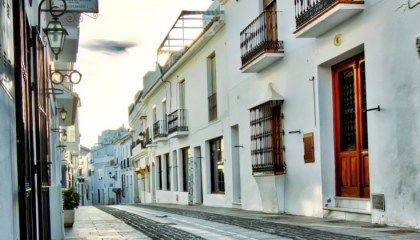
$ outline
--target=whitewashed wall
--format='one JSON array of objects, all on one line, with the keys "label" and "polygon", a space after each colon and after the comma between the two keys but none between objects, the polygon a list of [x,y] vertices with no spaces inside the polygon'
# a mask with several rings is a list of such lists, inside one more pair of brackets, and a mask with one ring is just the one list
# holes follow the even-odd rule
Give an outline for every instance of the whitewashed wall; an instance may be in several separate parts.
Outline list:
[{"label": "whitewashed wall", "polygon": [[[331,80],[331,66],[364,50],[366,61],[367,95],[367,107],[373,107],[379,104],[385,109],[380,112],[372,112],[368,113],[371,193],[384,193],[387,211],[383,212],[372,210],[372,221],[376,222],[397,225],[419,227],[420,221],[418,213],[420,209],[418,202],[420,191],[419,181],[420,175],[420,153],[418,148],[420,125],[418,108],[420,101],[419,81],[420,61],[415,46],[415,40],[420,34],[416,23],[420,16],[420,6],[410,10],[399,7],[408,1],[387,1],[371,0],[365,1],[365,11],[316,39],[296,39],[293,34],[295,27],[293,1],[278,1],[279,21],[279,39],[285,41],[285,58],[258,74],[240,74],[239,32],[259,14],[258,2],[251,0],[229,1],[226,6],[226,33],[228,56],[231,83],[234,86],[229,95],[233,106],[242,106],[242,110],[231,107],[231,123],[239,123],[240,133],[247,137],[249,133],[245,108],[254,101],[255,89],[261,89],[269,82],[273,82],[276,89],[285,98],[284,111],[285,140],[287,169],[285,191],[285,211],[294,214],[316,216],[322,216],[322,205],[335,196],[335,183],[332,123]],[[286,134],[289,131],[298,129],[306,132],[315,131],[315,139],[316,162],[312,164],[303,164],[302,136]],[[243,190],[245,194],[243,208],[259,209],[259,199],[249,193],[255,191],[255,183],[246,168],[242,174],[251,187]],[[315,80],[316,123],[314,118],[312,86],[309,79],[314,76]],[[333,43],[333,37],[337,34],[343,34],[343,44],[337,48]],[[249,153],[249,141],[243,143]]]},{"label": "whitewashed wall", "polygon": [[[14,61],[13,28],[12,26],[13,22],[12,1],[8,0],[3,2],[5,3],[0,5],[0,51],[6,54],[1,56],[0,71],[0,117],[2,124],[0,124],[0,189],[2,189],[2,199],[0,202],[0,220],[3,224],[0,225],[0,232],[5,239],[17,239],[19,236],[19,219],[18,196],[17,162],[16,155],[16,123],[15,110],[14,85],[14,78],[13,69]],[[7,15],[7,6],[10,6],[9,15]]]},{"label": "whitewashed wall", "polygon": [[[242,209],[272,212],[283,212],[299,215],[322,217],[324,204],[335,197],[335,165],[333,145],[331,66],[364,51],[366,60],[367,106],[372,107],[379,105],[384,109],[380,112],[369,112],[368,120],[371,193],[385,193],[386,211],[372,210],[372,222],[395,225],[419,227],[420,169],[420,153],[418,149],[420,125],[420,91],[419,74],[420,58],[415,47],[415,39],[420,36],[417,21],[420,16],[420,6],[410,10],[399,7],[408,1],[394,1],[366,0],[364,11],[316,39],[297,39],[293,34],[295,28],[294,1],[277,1],[279,38],[285,42],[285,57],[257,74],[240,72],[240,32],[261,13],[260,1],[251,0],[227,1],[225,7],[225,26],[200,50],[170,76],[165,76],[165,81],[171,82],[162,84],[146,96],[145,101],[147,108],[149,128],[152,134],[152,107],[156,105],[158,120],[162,117],[161,102],[166,97],[167,114],[178,108],[178,83],[185,79],[189,132],[188,137],[160,142],[153,148],[149,156],[154,161],[155,157],[188,146],[192,149],[200,145],[202,157],[202,181],[204,205],[230,207],[233,203],[231,127],[238,125],[239,135],[239,144],[244,146],[239,150]],[[285,158],[287,165],[287,175],[275,177],[256,177],[252,175],[250,147],[249,109],[264,94],[270,82],[278,93],[284,97]],[[226,191],[224,195],[210,194],[209,157],[208,140],[220,136],[224,138],[225,177]],[[206,59],[212,52],[216,52],[217,72],[218,121],[208,124]],[[302,135],[287,133],[294,130],[315,133],[315,163],[304,164]],[[185,192],[156,191],[156,202],[187,204],[188,198]],[[343,42],[339,47],[332,44],[335,34],[342,34]],[[178,173],[178,186],[182,181]],[[315,82],[309,81],[314,76]]]}]

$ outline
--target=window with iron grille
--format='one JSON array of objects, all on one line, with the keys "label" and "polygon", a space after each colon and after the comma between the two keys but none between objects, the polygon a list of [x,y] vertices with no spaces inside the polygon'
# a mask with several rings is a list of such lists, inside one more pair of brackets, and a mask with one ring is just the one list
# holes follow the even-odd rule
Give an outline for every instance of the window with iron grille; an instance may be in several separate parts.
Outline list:
[{"label": "window with iron grille", "polygon": [[162,157],[160,156],[157,157],[158,173],[158,177],[157,181],[158,181],[157,187],[158,190],[162,190],[162,182],[163,184],[162,177],[163,177],[162,174]]},{"label": "window with iron grille", "polygon": [[223,152],[224,150],[223,138],[221,136],[220,138],[214,139],[209,141],[210,153],[210,168],[211,174],[210,172],[211,180],[211,193],[224,194],[225,190],[224,166],[225,165],[224,156]]},{"label": "window with iron grille", "polygon": [[269,101],[250,109],[251,143],[252,169],[254,175],[263,173],[272,174],[283,174],[286,170],[283,154],[284,150],[283,145],[282,111],[282,101],[277,100],[275,101]]},{"label": "window with iron grille", "polygon": [[165,153],[166,169],[165,167],[166,173],[166,190],[169,191],[171,190],[171,172],[170,174],[171,169],[170,162],[169,153],[167,153],[166,155]]},{"label": "window with iron grille", "polygon": [[188,147],[186,148],[184,148],[180,151],[182,151],[182,169],[183,173],[182,178],[182,187],[183,185],[182,191],[187,192],[188,190],[188,163],[190,152],[190,148]]}]

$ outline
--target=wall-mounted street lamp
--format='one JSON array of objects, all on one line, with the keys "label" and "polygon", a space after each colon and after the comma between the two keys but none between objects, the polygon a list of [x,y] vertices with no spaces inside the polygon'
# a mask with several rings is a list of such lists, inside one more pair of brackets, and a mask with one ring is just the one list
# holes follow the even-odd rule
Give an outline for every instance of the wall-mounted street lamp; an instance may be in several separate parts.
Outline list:
[{"label": "wall-mounted street lamp", "polygon": [[67,142],[67,134],[66,132],[62,133],[61,138],[61,139],[63,142]]},{"label": "wall-mounted street lamp", "polygon": [[67,116],[67,112],[64,108],[64,107],[60,108],[56,108],[56,111],[59,110],[60,118],[63,122],[65,121]]},{"label": "wall-mounted street lamp", "polygon": [[62,51],[64,47],[64,43],[65,39],[68,34],[67,30],[63,27],[60,21],[58,21],[58,18],[54,18],[53,20],[48,23],[47,28],[43,29],[44,32],[47,36],[48,42],[51,50],[55,56],[55,59],[58,60],[58,56]]},{"label": "wall-mounted street lamp", "polygon": [[54,132],[59,133],[61,136],[61,141],[66,142],[67,142],[67,131],[64,129],[56,128],[52,128],[51,131]]},{"label": "wall-mounted street lamp", "polygon": [[50,74],[51,81],[55,84],[60,84],[67,78],[69,82],[73,83],[71,84],[76,84],[80,83],[81,79],[82,79],[82,75],[79,71],[75,70],[52,70]]},{"label": "wall-mounted street lamp", "polygon": [[46,28],[43,29],[43,31],[47,36],[48,42],[51,50],[55,56],[55,59],[58,60],[58,55],[63,51],[65,38],[68,34],[67,30],[64,28],[58,18],[66,13],[67,8],[67,4],[65,0],[61,0],[58,2],[62,2],[62,7],[59,7],[54,1],[54,5],[52,0],[48,0],[48,4],[49,8],[44,10],[42,7],[46,0],[42,0],[38,7],[38,32],[40,33],[41,28],[40,23],[41,25],[40,17],[41,19],[41,12],[49,12],[54,19],[48,23]]}]

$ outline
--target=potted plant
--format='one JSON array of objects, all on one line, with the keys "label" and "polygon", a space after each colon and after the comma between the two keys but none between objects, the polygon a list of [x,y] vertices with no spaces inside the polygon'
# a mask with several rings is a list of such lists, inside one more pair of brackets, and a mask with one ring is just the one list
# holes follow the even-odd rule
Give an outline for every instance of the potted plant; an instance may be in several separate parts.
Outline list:
[{"label": "potted plant", "polygon": [[63,191],[63,199],[64,219],[64,226],[67,227],[72,227],[74,223],[75,215],[75,210],[73,210],[79,206],[80,196],[78,193],[74,192],[74,188],[70,188]]}]

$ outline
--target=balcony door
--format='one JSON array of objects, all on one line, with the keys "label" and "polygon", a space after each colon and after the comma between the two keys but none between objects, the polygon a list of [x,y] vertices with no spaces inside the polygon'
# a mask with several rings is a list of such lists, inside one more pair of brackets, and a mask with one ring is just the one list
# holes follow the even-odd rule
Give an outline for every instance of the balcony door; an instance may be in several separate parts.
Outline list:
[{"label": "balcony door", "polygon": [[365,67],[364,56],[360,55],[343,63],[333,67],[333,81],[334,115],[335,148],[336,160],[336,172],[337,196],[368,198],[370,195],[369,180],[369,166],[367,120],[366,109]]},{"label": "balcony door", "polygon": [[278,41],[277,32],[277,7],[276,0],[263,0],[263,5],[265,13],[265,23],[266,29],[267,39],[269,43],[277,42]]}]

